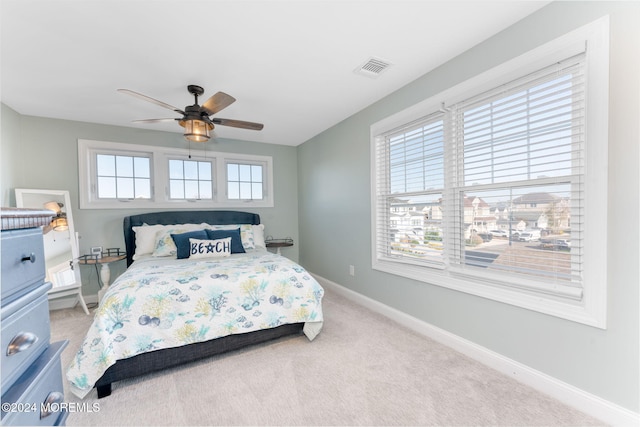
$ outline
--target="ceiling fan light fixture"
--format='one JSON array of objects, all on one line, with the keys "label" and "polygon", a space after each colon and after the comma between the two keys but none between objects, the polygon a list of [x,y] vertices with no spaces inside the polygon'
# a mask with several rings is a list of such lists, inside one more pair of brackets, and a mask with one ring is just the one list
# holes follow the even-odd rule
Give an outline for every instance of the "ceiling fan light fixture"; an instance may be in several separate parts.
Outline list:
[{"label": "ceiling fan light fixture", "polygon": [[210,137],[209,131],[213,129],[213,125],[206,122],[202,120],[196,119],[189,119],[187,120],[181,120],[180,123],[185,129],[184,136],[187,140],[195,142],[206,142]]},{"label": "ceiling fan light fixture", "polygon": [[126,89],[118,89],[118,91],[147,101],[160,106],[171,110],[182,115],[180,119],[157,119],[137,120],[134,122],[145,123],[151,123],[175,120],[184,128],[184,136],[188,141],[201,142],[206,142],[210,137],[210,133],[214,128],[214,122],[219,125],[252,130],[263,130],[263,124],[244,121],[218,118],[213,119],[210,117],[232,104],[236,100],[231,96],[222,92],[218,92],[205,101],[201,107],[198,103],[198,97],[204,93],[204,89],[196,85],[190,85],[186,88],[194,97],[194,104],[189,106],[185,107],[184,111],[166,103],[136,92]]},{"label": "ceiling fan light fixture", "polygon": [[68,223],[66,213],[62,211],[63,204],[55,201],[51,201],[44,204],[45,209],[55,212],[56,216],[52,220],[50,224],[43,230],[45,234],[52,229],[55,231],[64,231],[68,230]]},{"label": "ceiling fan light fixture", "polygon": [[68,222],[66,216],[59,216],[54,219],[51,223],[51,227],[52,227],[54,231],[65,231],[69,229]]}]

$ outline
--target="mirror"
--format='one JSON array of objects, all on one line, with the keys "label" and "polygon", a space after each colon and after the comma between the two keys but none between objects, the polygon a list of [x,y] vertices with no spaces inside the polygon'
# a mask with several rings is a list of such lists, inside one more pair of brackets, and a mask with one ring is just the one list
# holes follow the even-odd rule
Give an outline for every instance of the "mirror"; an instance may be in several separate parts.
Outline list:
[{"label": "mirror", "polygon": [[[81,292],[82,283],[77,261],[79,256],[78,239],[74,227],[69,192],[64,190],[15,189],[16,206],[20,208],[52,209],[56,214],[50,225],[43,227],[43,233],[46,275],[46,281],[51,282],[53,287],[49,292],[49,300],[57,300],[58,305],[50,303],[50,307],[62,308],[72,306],[79,302],[86,314],[89,314]],[[64,304],[67,299],[72,305]],[[76,298],[69,299],[70,295]]]}]

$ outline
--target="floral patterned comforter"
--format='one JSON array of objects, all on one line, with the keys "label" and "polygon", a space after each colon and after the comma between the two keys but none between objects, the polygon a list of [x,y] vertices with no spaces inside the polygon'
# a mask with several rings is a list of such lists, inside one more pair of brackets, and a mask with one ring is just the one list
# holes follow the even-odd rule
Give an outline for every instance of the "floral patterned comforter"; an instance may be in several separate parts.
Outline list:
[{"label": "floral patterned comforter", "polygon": [[305,322],[304,332],[311,341],[320,331],[323,319],[321,303],[324,291],[315,279],[299,265],[282,256],[263,251],[243,254],[235,254],[227,258],[192,260],[161,259],[155,258],[137,261],[111,285],[97,309],[93,323],[67,371],[67,376],[74,394],[83,399],[107,369],[117,361],[145,352],[199,342],[234,334],[272,328],[284,324]]}]

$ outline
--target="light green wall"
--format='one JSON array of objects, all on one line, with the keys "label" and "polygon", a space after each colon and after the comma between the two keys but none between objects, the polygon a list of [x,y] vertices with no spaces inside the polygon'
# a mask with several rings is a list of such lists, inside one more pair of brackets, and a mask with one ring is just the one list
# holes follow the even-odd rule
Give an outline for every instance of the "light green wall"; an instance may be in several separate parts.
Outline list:
[{"label": "light green wall", "polygon": [[[297,244],[284,254],[297,260],[310,271],[582,389],[637,412],[639,408],[639,271],[638,229],[640,86],[639,42],[640,3],[629,2],[556,2],[316,137],[297,148],[240,141],[220,141],[209,146],[214,150],[274,156],[275,208],[250,210],[261,215],[269,233],[276,237],[292,237]],[[369,125],[608,13],[611,17],[611,51],[608,251],[609,279],[608,329],[604,331],[443,288],[371,270]],[[93,246],[123,246],[121,226],[123,216],[141,212],[137,210],[78,210],[77,138],[177,147],[184,142],[178,134],[23,116],[1,105],[0,194],[3,206],[15,206],[14,188],[69,189],[77,228],[81,235],[81,254]],[[98,291],[94,274],[83,268],[84,293],[89,295]],[[355,265],[355,278],[349,275],[348,265]],[[125,267],[114,266],[114,276]]]},{"label": "light green wall", "polygon": [[[145,212],[139,209],[79,210],[79,199],[77,139],[84,139],[183,148],[189,147],[181,134],[34,117],[20,115],[3,104],[2,129],[2,206],[15,206],[14,188],[26,188],[68,190],[71,198],[75,228],[79,235],[80,254],[87,254],[92,246],[117,247],[124,249],[122,222],[124,216]],[[292,247],[283,249],[283,255],[297,261],[298,257],[297,186],[297,159],[296,148],[290,146],[221,139],[206,144],[208,151],[217,151],[272,156],[274,172],[274,208],[238,209],[260,214],[265,227],[265,234],[275,237],[292,237],[296,244]],[[88,295],[96,294],[98,289],[97,274],[92,267],[82,266],[81,270],[83,281],[83,294]],[[112,279],[124,270],[127,265],[123,262],[112,264]],[[192,151],[198,148],[192,144]],[[170,209],[154,209],[160,211]]]},{"label": "light green wall", "polygon": [[14,147],[20,147],[15,142],[21,140],[20,123],[20,115],[13,110],[3,104],[0,104],[0,141],[1,145],[0,154],[0,201],[2,206],[9,206],[10,194],[9,188],[11,188],[15,171],[14,160]]},{"label": "light green wall", "polygon": [[[298,147],[299,187],[300,261],[309,271],[524,364],[633,411],[639,412],[639,282],[638,211],[639,177],[640,57],[640,2],[554,2],[534,14]],[[611,16],[610,104],[608,241],[601,244],[608,244],[608,330],[602,330],[474,296],[372,270],[371,265],[370,149],[369,128],[374,123],[606,14]],[[349,265],[355,265],[355,276],[349,276]]]}]

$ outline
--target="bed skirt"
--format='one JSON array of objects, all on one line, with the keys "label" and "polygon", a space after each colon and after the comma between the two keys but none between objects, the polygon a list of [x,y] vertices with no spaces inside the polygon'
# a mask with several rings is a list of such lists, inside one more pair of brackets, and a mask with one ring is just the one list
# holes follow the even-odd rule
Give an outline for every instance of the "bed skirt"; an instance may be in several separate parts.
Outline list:
[{"label": "bed skirt", "polygon": [[295,323],[282,325],[273,328],[241,334],[235,334],[204,342],[190,344],[185,346],[158,350],[137,355],[127,359],[118,360],[115,364],[108,368],[100,379],[95,384],[99,398],[110,396],[112,383],[120,380],[150,373],[215,355],[232,351],[252,345],[291,335],[302,335],[304,323]]}]

